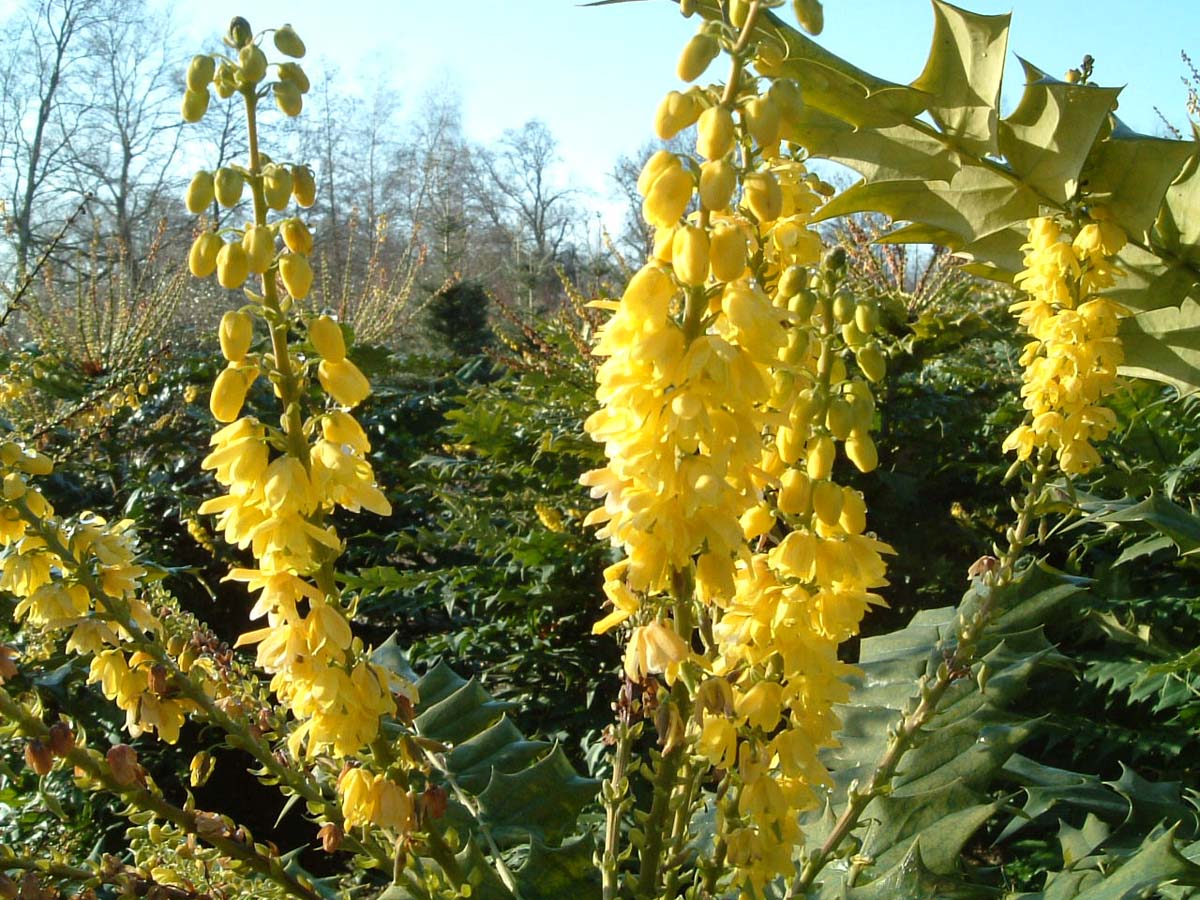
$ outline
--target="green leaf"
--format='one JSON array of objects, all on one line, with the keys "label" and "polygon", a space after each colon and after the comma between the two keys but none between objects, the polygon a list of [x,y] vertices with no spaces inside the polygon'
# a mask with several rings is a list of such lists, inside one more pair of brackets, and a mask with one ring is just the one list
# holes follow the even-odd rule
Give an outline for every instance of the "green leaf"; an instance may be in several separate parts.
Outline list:
[{"label": "green leaf", "polygon": [[1078,190],[1078,179],[1093,144],[1115,103],[1120,89],[1070,84],[1049,78],[1037,67],[1021,59],[1028,80],[1021,99],[1013,113],[1001,122],[999,132],[1000,151],[1021,180],[1054,203],[1065,204]]},{"label": "green leaf", "polygon": [[1120,333],[1125,356],[1120,372],[1126,376],[1151,378],[1173,386],[1183,395],[1200,389],[1200,304],[1190,298],[1183,301],[1179,308],[1169,307],[1143,312],[1123,321]]},{"label": "green leaf", "polygon": [[912,86],[934,97],[928,111],[944,133],[958,146],[978,155],[996,154],[999,150],[997,141],[998,107],[1011,17],[1007,14],[987,16],[972,13],[938,0],[933,1],[935,20],[932,48],[922,73]]},{"label": "green leaf", "polygon": [[[1132,237],[1142,239],[1154,224],[1168,188],[1179,174],[1182,167],[1194,151],[1192,143],[1137,134],[1122,125],[1096,146],[1086,164],[1083,174],[1083,186],[1090,195],[1103,202],[1120,226]],[[1173,242],[1163,242],[1164,246],[1179,245],[1181,241],[1180,224],[1174,221],[1175,213],[1170,204],[1160,213],[1165,218],[1161,227],[1173,230]],[[1195,216],[1194,210],[1188,212],[1185,207],[1184,214]]]}]

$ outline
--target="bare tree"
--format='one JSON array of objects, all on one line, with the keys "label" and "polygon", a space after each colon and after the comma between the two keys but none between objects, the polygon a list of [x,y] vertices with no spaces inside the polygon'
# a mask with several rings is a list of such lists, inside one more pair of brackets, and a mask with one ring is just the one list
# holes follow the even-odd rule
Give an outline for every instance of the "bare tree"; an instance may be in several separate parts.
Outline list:
[{"label": "bare tree", "polygon": [[553,269],[571,242],[578,215],[574,202],[575,191],[557,181],[554,170],[559,162],[556,140],[544,122],[532,119],[521,128],[505,132],[496,150],[481,152],[475,173],[474,198],[483,214],[505,236],[510,250],[512,270],[526,294],[529,305],[544,304],[557,292]]},{"label": "bare tree", "polygon": [[43,240],[41,229],[65,218],[71,198],[54,195],[58,180],[69,164],[71,142],[78,132],[86,105],[71,77],[90,51],[84,34],[98,20],[96,5],[85,0],[41,0],[15,18],[3,35],[0,50],[0,89],[4,94],[0,111],[0,170],[2,174],[17,281],[26,273],[32,255]]},{"label": "bare tree", "polygon": [[92,217],[99,233],[115,237],[135,267],[147,251],[146,243],[156,231],[156,223],[164,214],[168,192],[173,200],[181,179],[173,170],[182,132],[177,107],[181,53],[177,50],[169,20],[149,10],[143,0],[107,0],[101,6],[106,13],[93,23],[85,35],[88,52],[80,64],[86,98],[77,130],[68,137],[68,161],[79,192],[93,194]]}]

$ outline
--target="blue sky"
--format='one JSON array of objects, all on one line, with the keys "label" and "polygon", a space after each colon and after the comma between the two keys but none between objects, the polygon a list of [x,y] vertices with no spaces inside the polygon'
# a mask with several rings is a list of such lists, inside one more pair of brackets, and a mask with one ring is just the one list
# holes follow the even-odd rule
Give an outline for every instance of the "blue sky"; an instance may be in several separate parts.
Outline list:
[{"label": "blue sky", "polygon": [[[416,112],[423,92],[450,84],[461,96],[467,136],[487,142],[535,117],[545,121],[559,140],[563,174],[604,206],[607,173],[619,154],[634,152],[652,133],[653,112],[662,94],[680,85],[674,73],[676,54],[696,28],[669,0],[644,0],[588,9],[567,0],[343,0],[210,0],[202,5],[166,1],[180,24],[198,41],[221,30],[233,14],[244,14],[257,30],[289,20],[309,45],[311,73],[318,75],[322,60],[334,63],[347,83],[385,77],[401,98],[401,116]],[[1058,75],[1090,53],[1097,59],[1096,80],[1105,85],[1126,85],[1119,112],[1132,128],[1162,134],[1154,105],[1178,125],[1185,125],[1182,50],[1193,50],[1200,62],[1200,0],[1090,0],[1085,4],[1054,0],[974,0],[963,4],[979,13],[1013,13],[1003,105],[1009,110],[1019,97],[1021,77],[1015,53]],[[903,83],[920,73],[932,34],[932,11],[927,0],[826,0],[823,45],[870,72]]]}]

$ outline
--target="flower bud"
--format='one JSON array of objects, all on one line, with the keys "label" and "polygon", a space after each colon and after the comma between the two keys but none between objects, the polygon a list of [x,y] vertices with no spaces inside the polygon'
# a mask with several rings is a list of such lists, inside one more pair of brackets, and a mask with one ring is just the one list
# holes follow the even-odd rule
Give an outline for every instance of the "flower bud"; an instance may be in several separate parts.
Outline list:
[{"label": "flower bud", "polygon": [[647,159],[643,166],[638,178],[637,187],[639,194],[645,197],[653,184],[660,176],[670,169],[680,167],[681,165],[677,156],[667,150],[659,150]]},{"label": "flower bud", "polygon": [[3,683],[15,677],[18,673],[18,669],[13,659],[16,654],[16,650],[10,646],[4,645],[0,645],[0,683]]},{"label": "flower bud", "polygon": [[822,5],[821,0],[793,0],[793,9],[797,20],[801,27],[811,35],[816,36],[822,32],[824,22]]},{"label": "flower bud", "polygon": [[704,30],[692,37],[685,46],[678,61],[677,68],[677,74],[682,81],[691,82],[700,77],[720,52],[720,47],[718,41]]},{"label": "flower bud", "polygon": [[264,78],[267,70],[267,60],[264,52],[257,45],[249,44],[239,50],[239,67],[243,80],[248,84],[256,84]]},{"label": "flower bud", "polygon": [[53,756],[51,750],[41,740],[35,739],[26,743],[24,750],[24,757],[27,766],[39,777],[47,775],[53,767]]},{"label": "flower bud", "polygon": [[860,472],[867,473],[874,470],[878,465],[878,452],[873,440],[868,432],[856,429],[850,436],[844,444],[845,454]]},{"label": "flower bud", "polygon": [[185,203],[188,210],[194,214],[199,214],[207,209],[212,203],[215,197],[214,180],[213,173],[206,171],[199,171],[193,177],[190,183],[185,196]]},{"label": "flower bud", "polygon": [[753,172],[746,175],[743,184],[744,192],[743,203],[761,224],[767,224],[777,219],[782,211],[783,199],[781,188],[774,174],[770,172]]},{"label": "flower bud", "polygon": [[286,24],[274,32],[274,45],[283,55],[295,58],[304,58],[306,51],[305,45],[290,24]]},{"label": "flower bud", "polygon": [[312,171],[306,166],[297,165],[291,168],[293,195],[300,206],[306,208],[310,207],[314,204],[316,196],[316,184]]},{"label": "flower bud", "polygon": [[235,93],[238,87],[237,78],[237,68],[227,61],[222,60],[217,67],[214,83],[218,96],[223,99],[227,99]]},{"label": "flower bud", "polygon": [[240,414],[249,386],[249,381],[241,370],[232,363],[220,373],[214,383],[210,398],[210,410],[214,418],[219,422],[226,423],[233,422]]},{"label": "flower bud", "polygon": [[213,80],[216,66],[213,57],[209,55],[197,55],[192,58],[187,71],[186,80],[187,89],[195,91],[207,91],[207,87]]},{"label": "flower bud", "polygon": [[142,769],[139,763],[136,751],[128,745],[123,743],[114,745],[107,751],[106,759],[114,780],[122,786],[129,786],[141,780],[142,774]]},{"label": "flower bud", "polygon": [[727,159],[705,161],[700,167],[699,194],[703,208],[713,211],[726,209],[730,204],[736,185],[736,169]]},{"label": "flower bud", "polygon": [[266,226],[251,226],[246,228],[242,238],[241,245],[246,254],[249,271],[256,274],[265,273],[270,267],[273,261],[275,252],[275,240],[270,228]]},{"label": "flower bud", "polygon": [[285,252],[279,258],[279,274],[290,296],[297,300],[302,300],[308,294],[313,278],[313,272],[306,256],[293,252]]},{"label": "flower bud", "polygon": [[697,152],[706,159],[712,160],[724,157],[733,149],[735,132],[733,117],[729,110],[722,104],[705,109],[697,121]]},{"label": "flower bud", "polygon": [[210,99],[207,89],[198,91],[189,89],[185,91],[181,106],[181,116],[186,123],[198,123],[206,113]]},{"label": "flower bud", "polygon": [[319,829],[318,835],[325,853],[335,853],[340,847],[344,837],[344,832],[340,827],[332,823],[327,823]]},{"label": "flower bud", "polygon": [[75,738],[69,725],[65,722],[60,721],[52,725],[49,731],[48,745],[52,753],[58,757],[64,757],[75,748]]},{"label": "flower bud", "polygon": [[649,188],[643,204],[643,215],[647,222],[658,227],[669,227],[675,225],[683,215],[691,201],[693,190],[693,180],[691,174],[685,170],[676,158],[673,165],[656,178]]},{"label": "flower bud", "polygon": [[814,483],[812,495],[813,509],[818,518],[827,525],[833,526],[838,524],[841,516],[843,503],[843,492],[841,487],[832,481],[824,480]]},{"label": "flower bud", "polygon": [[219,338],[223,356],[231,363],[240,363],[245,357],[252,343],[253,337],[253,320],[246,312],[230,310],[223,315],[219,328]]},{"label": "flower bud", "polygon": [[310,321],[308,327],[308,336],[317,352],[325,359],[333,363],[341,362],[346,356],[346,348],[342,331],[338,323],[328,316],[320,316]]},{"label": "flower bud", "polygon": [[750,4],[750,0],[730,0],[728,5],[730,21],[733,26],[739,29],[743,27],[748,19]]},{"label": "flower bud", "polygon": [[828,479],[831,473],[835,455],[835,449],[832,439],[827,435],[817,435],[810,439],[807,446],[806,462],[808,475],[815,481]]},{"label": "flower bud", "polygon": [[683,284],[689,286],[702,286],[708,277],[709,265],[709,235],[704,229],[693,225],[685,225],[676,230],[672,243],[672,263],[676,277]]},{"label": "flower bud", "polygon": [[351,361],[344,359],[339,362],[333,362],[324,358],[318,366],[318,377],[323,389],[340,405],[351,407],[358,406],[370,393],[370,385],[364,375]]},{"label": "flower bud", "polygon": [[229,289],[237,289],[242,287],[249,274],[249,260],[240,242],[225,242],[220,248],[217,255],[216,263],[217,281],[223,287]]},{"label": "flower bud", "polygon": [[241,171],[228,167],[222,167],[216,173],[214,179],[214,193],[219,205],[229,208],[236,206],[240,202],[244,184],[244,176]]},{"label": "flower bud", "polygon": [[788,468],[780,478],[780,488],[777,498],[777,506],[780,512],[791,515],[802,515],[808,512],[812,495],[812,480],[802,471],[795,468]]},{"label": "flower bud", "polygon": [[745,235],[737,225],[731,222],[719,222],[714,228],[710,242],[709,257],[712,275],[715,280],[723,282],[732,282],[741,277],[746,268],[747,250]]},{"label": "flower bud", "polygon": [[780,118],[779,107],[768,97],[756,96],[747,101],[742,108],[742,118],[748,132],[761,148],[773,148],[778,145],[780,137]]},{"label": "flower bud", "polygon": [[838,525],[848,534],[860,534],[866,529],[866,505],[861,493],[850,488],[844,488],[842,510]]},{"label": "flower bud", "polygon": [[778,78],[774,80],[766,95],[775,103],[780,115],[781,122],[797,117],[803,109],[803,103],[801,89],[795,80]]},{"label": "flower bud", "polygon": [[835,322],[841,326],[853,320],[855,316],[856,302],[855,298],[849,290],[843,288],[838,291],[834,297],[832,309]]},{"label": "flower bud", "polygon": [[189,269],[196,278],[206,278],[214,272],[216,268],[218,254],[224,243],[216,233],[209,231],[204,231],[195,239],[189,252]]},{"label": "flower bud", "polygon": [[879,320],[879,316],[878,307],[872,303],[859,303],[855,310],[855,323],[860,331],[865,334],[872,334],[878,326]]},{"label": "flower bud", "polygon": [[837,397],[830,401],[825,420],[827,428],[836,439],[845,441],[856,424],[854,409],[848,401],[841,397]]},{"label": "flower bud", "polygon": [[207,782],[215,768],[215,760],[208,751],[199,751],[193,757],[189,765],[189,780],[192,787],[202,787]]},{"label": "flower bud", "polygon": [[876,341],[872,341],[856,351],[855,356],[857,362],[864,375],[872,382],[877,383],[886,375],[886,360],[880,346]]},{"label": "flower bud", "polygon": [[311,253],[313,248],[313,238],[307,226],[298,218],[290,218],[282,221],[279,225],[280,234],[287,248],[296,253],[307,255]]},{"label": "flower bud", "polygon": [[296,63],[290,62],[279,64],[278,69],[279,79],[293,83],[298,89],[301,94],[307,94],[311,86],[310,82],[306,74],[300,65]]},{"label": "flower bud", "polygon": [[278,81],[273,86],[273,91],[276,104],[283,113],[290,117],[296,117],[301,113],[303,104],[302,93],[298,85],[290,81]]},{"label": "flower bud", "polygon": [[285,167],[272,164],[265,167],[263,171],[263,188],[266,201],[269,208],[276,211],[283,210],[288,205],[292,192],[292,177],[290,171]]},{"label": "flower bud", "polygon": [[253,40],[253,32],[251,26],[245,18],[236,15],[230,23],[227,33],[224,38],[226,44],[234,49],[242,48]]},{"label": "flower bud", "polygon": [[667,93],[657,107],[654,126],[656,134],[663,140],[667,140],[695,123],[704,109],[696,94],[691,91],[684,92],[672,91]]}]

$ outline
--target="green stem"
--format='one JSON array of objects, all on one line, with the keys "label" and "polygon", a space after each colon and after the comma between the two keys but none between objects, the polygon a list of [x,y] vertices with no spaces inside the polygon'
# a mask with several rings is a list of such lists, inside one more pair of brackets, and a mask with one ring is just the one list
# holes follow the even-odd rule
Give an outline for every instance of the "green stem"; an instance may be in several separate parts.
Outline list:
[{"label": "green stem", "polygon": [[619,720],[616,726],[617,738],[612,773],[607,790],[603,791],[603,800],[606,812],[604,849],[601,860],[602,900],[615,900],[619,892],[619,848],[622,816],[627,804],[626,797],[628,790],[627,771],[631,755],[632,737],[628,723]]},{"label": "green stem", "polygon": [[[259,874],[273,881],[293,896],[309,900],[320,900],[320,895],[285,871],[279,858],[259,852],[257,848],[222,835],[202,834],[198,827],[196,814],[172,805],[150,788],[123,784],[117,781],[108,765],[95,752],[76,746],[65,755],[65,759],[103,787],[137,809],[151,812],[160,818],[201,839],[228,857],[242,861]],[[0,715],[17,724],[25,736],[42,740],[49,740],[49,728],[20,704],[0,686]]]},{"label": "green stem", "polygon": [[[1015,564],[1023,551],[1032,541],[1030,530],[1036,520],[1035,508],[1050,470],[1049,454],[1043,453],[1039,459],[1019,513],[1017,524],[1009,531],[1009,547],[998,562],[988,589],[974,614],[959,627],[957,645],[952,655],[938,667],[931,680],[927,674],[919,681],[920,699],[904,712],[887,745],[883,756],[863,789],[850,788],[846,808],[839,817],[825,842],[806,861],[801,871],[789,888],[788,897],[804,894],[853,829],[857,827],[861,815],[873,799],[886,791],[903,757],[921,730],[933,718],[947,690],[974,662],[979,643],[991,618],[994,600],[1000,588],[1011,580]],[[847,880],[851,885],[867,861],[858,860],[852,864]]]}]

